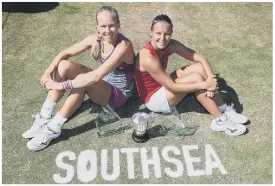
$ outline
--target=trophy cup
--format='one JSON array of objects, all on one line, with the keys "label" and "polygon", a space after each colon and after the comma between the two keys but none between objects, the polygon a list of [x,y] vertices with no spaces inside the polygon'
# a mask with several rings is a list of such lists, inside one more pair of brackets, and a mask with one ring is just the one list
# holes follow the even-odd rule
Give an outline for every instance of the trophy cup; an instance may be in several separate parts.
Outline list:
[{"label": "trophy cup", "polygon": [[132,120],[134,124],[134,132],[132,134],[132,138],[135,142],[139,143],[143,143],[147,141],[150,137],[149,138],[149,134],[147,130],[148,126],[148,123],[149,115],[144,112],[137,112],[132,116]]}]

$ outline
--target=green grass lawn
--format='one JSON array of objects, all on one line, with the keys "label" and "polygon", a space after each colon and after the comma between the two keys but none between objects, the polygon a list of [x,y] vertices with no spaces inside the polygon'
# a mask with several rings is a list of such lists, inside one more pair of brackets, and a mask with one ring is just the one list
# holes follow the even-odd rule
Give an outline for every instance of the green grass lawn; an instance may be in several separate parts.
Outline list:
[{"label": "green grass lawn", "polygon": [[[115,3],[67,3],[63,2],[53,10],[39,13],[12,13],[2,12],[2,92],[2,180],[3,184],[56,183],[53,176],[58,173],[62,178],[68,174],[56,164],[56,159],[63,151],[70,151],[77,156],[74,161],[64,157],[63,161],[72,166],[74,173],[69,183],[84,183],[83,178],[85,167],[77,166],[81,153],[89,149],[96,153],[97,165],[92,169],[90,163],[87,168],[91,168],[89,175],[96,175],[89,183],[131,183],[136,184],[149,183],[222,183],[250,184],[255,183],[268,184],[272,183],[272,47],[272,3]],[[227,103],[234,102],[238,110],[250,119],[249,132],[245,135],[235,137],[227,136],[223,133],[215,133],[210,130],[209,125],[212,119],[192,97],[187,98],[177,106],[182,117],[187,122],[199,124],[200,126],[196,133],[181,140],[169,136],[151,139],[146,144],[137,144],[132,141],[130,133],[102,138],[97,138],[93,120],[101,108],[87,99],[78,112],[65,124],[60,139],[54,140],[52,144],[43,151],[31,152],[26,147],[27,140],[22,138],[21,134],[30,127],[33,121],[32,115],[39,112],[47,94],[40,86],[40,78],[58,52],[81,40],[96,30],[95,13],[103,5],[110,5],[116,7],[120,15],[121,31],[132,41],[136,54],[149,39],[151,22],[157,14],[167,14],[172,20],[174,27],[173,37],[183,42],[189,47],[204,55],[209,61],[215,73],[220,75],[225,92],[223,96]],[[213,169],[211,175],[192,176],[182,148],[199,148],[190,151],[191,156],[199,158],[201,162],[197,162],[193,164],[195,170],[206,170],[207,144],[211,146],[219,158],[227,173],[223,175],[219,169]],[[155,165],[149,165],[149,178],[146,177],[142,165],[142,153],[147,149],[148,159],[153,158],[152,153],[156,147],[159,153],[160,161],[160,176],[156,174]],[[168,155],[183,163],[183,173],[177,177],[172,177],[167,174],[167,168],[180,172],[180,167],[166,160],[162,153],[169,145],[179,150],[179,154],[171,153]],[[117,111],[125,121],[130,121],[131,115],[139,101],[134,97],[129,100],[127,105]],[[99,66],[91,57],[89,51],[72,58],[76,61],[95,69]],[[168,73],[190,62],[173,54],[169,59]],[[119,167],[119,175],[110,182],[100,173],[105,170],[102,161],[108,159],[108,174]],[[134,165],[128,165],[123,148],[132,148],[138,151],[133,155]],[[120,164],[113,167],[112,160],[113,149],[120,149],[120,161],[113,161]],[[135,178],[129,178],[129,169],[135,169]],[[60,109],[65,100],[64,97],[57,106],[56,111]],[[106,157],[102,155],[105,149],[108,153]]]}]

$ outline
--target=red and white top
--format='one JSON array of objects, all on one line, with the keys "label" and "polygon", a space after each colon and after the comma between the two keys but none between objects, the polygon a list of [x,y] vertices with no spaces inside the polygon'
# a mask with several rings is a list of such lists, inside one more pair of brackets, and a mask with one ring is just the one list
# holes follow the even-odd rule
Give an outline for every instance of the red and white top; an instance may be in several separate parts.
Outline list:
[{"label": "red and white top", "polygon": [[[146,103],[149,102],[151,96],[163,86],[160,84],[155,80],[153,78],[148,72],[142,72],[136,68],[134,70],[134,76],[138,93],[141,100],[141,101]],[[149,42],[143,47],[149,50],[153,55],[157,57],[162,64],[162,68],[165,70],[166,70],[168,61],[168,58],[170,54],[167,47],[166,49],[165,47],[162,59],[160,59],[158,55],[152,45]]]}]

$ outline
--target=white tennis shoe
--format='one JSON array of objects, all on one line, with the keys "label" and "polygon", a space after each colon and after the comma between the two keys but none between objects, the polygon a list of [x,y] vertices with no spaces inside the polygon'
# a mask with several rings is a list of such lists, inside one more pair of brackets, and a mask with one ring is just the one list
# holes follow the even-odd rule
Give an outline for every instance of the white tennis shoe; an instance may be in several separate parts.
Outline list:
[{"label": "white tennis shoe", "polygon": [[245,133],[247,128],[243,125],[241,124],[235,123],[232,121],[226,116],[228,118],[224,121],[215,119],[213,119],[211,124],[210,126],[211,130],[216,131],[224,132],[228,135],[237,136],[235,135],[240,135],[244,133]]},{"label": "white tennis shoe", "polygon": [[29,129],[22,134],[22,137],[25,138],[32,138],[40,132],[45,125],[49,122],[51,118],[50,119],[46,119],[42,118],[40,114],[39,113],[35,115],[35,122],[34,120],[33,124],[30,129]]},{"label": "white tennis shoe", "polygon": [[33,138],[27,143],[27,145],[28,149],[32,151],[36,151],[41,150],[47,147],[53,139],[59,137],[61,133],[61,130],[60,132],[56,132],[52,130],[46,124],[41,131]]},{"label": "white tennis shoe", "polygon": [[235,123],[238,123],[243,124],[247,122],[248,121],[247,117],[241,114],[237,113],[235,109],[233,108],[234,106],[234,104],[229,105],[231,106],[227,106],[227,108],[225,112],[224,112],[229,118],[229,119]]}]

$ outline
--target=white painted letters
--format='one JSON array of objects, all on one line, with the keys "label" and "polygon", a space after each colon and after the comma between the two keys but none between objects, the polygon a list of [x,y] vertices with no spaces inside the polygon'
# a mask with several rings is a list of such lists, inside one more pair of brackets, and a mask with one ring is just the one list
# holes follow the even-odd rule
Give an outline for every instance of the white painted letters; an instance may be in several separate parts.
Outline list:
[{"label": "white painted letters", "polygon": [[61,177],[60,174],[54,174],[53,176],[53,180],[57,183],[61,183],[59,184],[66,183],[70,182],[73,178],[75,173],[74,172],[74,167],[72,165],[66,164],[62,161],[63,158],[67,156],[69,159],[70,160],[75,160],[76,158],[76,154],[70,151],[65,151],[58,154],[56,160],[56,165],[61,168],[67,170],[67,174],[66,177]]},{"label": "white painted letters", "polygon": [[171,151],[175,154],[178,155],[182,154],[181,153],[180,151],[177,147],[171,146],[167,146],[165,147],[164,147],[162,151],[162,155],[165,161],[166,160],[168,162],[175,164],[177,167],[177,171],[172,171],[171,168],[164,168],[164,172],[169,176],[173,178],[175,178],[179,177],[183,175],[183,165],[181,161],[175,158],[172,158],[168,156],[168,152]]},{"label": "white painted letters", "polygon": [[107,172],[108,166],[108,160],[107,151],[105,148],[101,153],[101,174],[104,180],[111,181],[115,180],[119,177],[120,173],[120,162],[119,153],[119,149],[113,149],[113,166],[112,170],[113,172],[110,176]]},{"label": "white painted letters", "polygon": [[[212,175],[212,169],[214,168],[218,168],[222,174],[227,174],[227,172],[221,162],[219,158],[214,150],[211,145],[207,144],[205,146],[205,153],[206,163],[205,161],[206,167],[206,175]],[[213,157],[213,162],[212,160]],[[212,159],[211,157],[212,155]]]},{"label": "white painted letters", "polygon": [[190,152],[188,151],[195,149],[197,150],[198,149],[198,145],[185,145],[183,146],[182,147],[184,156],[187,170],[188,176],[198,176],[205,175],[205,172],[202,170],[194,170],[194,168],[193,163],[202,161],[199,159],[201,158],[196,157],[192,157],[190,156]]},{"label": "white painted letters", "polygon": [[91,181],[95,179],[97,175],[97,156],[95,151],[93,150],[85,150],[80,153],[78,157],[77,168],[77,176],[79,180],[86,183]]},{"label": "white painted letters", "polygon": [[143,173],[143,178],[149,178],[149,164],[152,164],[154,166],[155,176],[157,178],[161,177],[160,159],[159,157],[158,148],[156,147],[152,147],[152,158],[150,159],[148,159],[147,154],[147,150],[146,148],[142,148],[140,149],[141,155],[141,161]]},{"label": "white painted letters", "polygon": [[129,179],[133,179],[135,178],[134,167],[135,167],[134,164],[134,160],[133,153],[135,152],[139,152],[139,149],[137,148],[122,148],[121,151],[121,153],[126,153],[127,155],[127,159],[128,173],[128,177]]},{"label": "white painted letters", "polygon": [[[131,148],[113,149],[109,150],[105,149],[101,150],[100,155],[93,150],[87,150],[81,151],[78,157],[76,159],[76,154],[70,151],[65,151],[58,154],[56,158],[56,166],[63,169],[66,174],[54,174],[53,177],[54,182],[64,184],[72,181],[76,173],[78,180],[85,183],[92,182],[100,175],[102,180],[113,181],[117,180],[121,174],[121,171],[126,170],[119,167],[123,164],[120,160],[127,161],[128,172],[122,173],[123,175],[128,173],[128,179],[136,179],[137,174],[140,175],[142,174],[144,179],[155,178],[160,178],[163,172],[168,176],[172,178],[178,178],[184,176],[185,171],[188,176],[193,176],[212,175],[213,169],[217,169],[222,174],[228,174],[217,154],[211,145],[207,144],[205,146],[205,151],[196,151],[205,153],[191,158],[191,150],[198,150],[198,145],[182,145],[182,151],[178,148],[174,146],[166,146],[161,150],[162,160],[160,156],[158,147],[153,147],[148,150],[148,148]],[[74,164],[76,164],[76,168],[72,165],[63,162],[67,156],[70,161],[77,160]],[[170,163],[172,165],[161,168],[161,160]],[[134,161],[138,156],[140,156],[141,163],[135,163]],[[201,158],[205,157],[205,168],[201,162]],[[120,157],[122,154],[126,154],[126,159]],[[154,170],[154,175],[150,175],[150,170]],[[99,166],[98,162],[102,162]],[[201,167],[199,171],[197,167]],[[113,154],[108,155],[109,152]],[[184,169],[186,166],[186,172]]]}]

